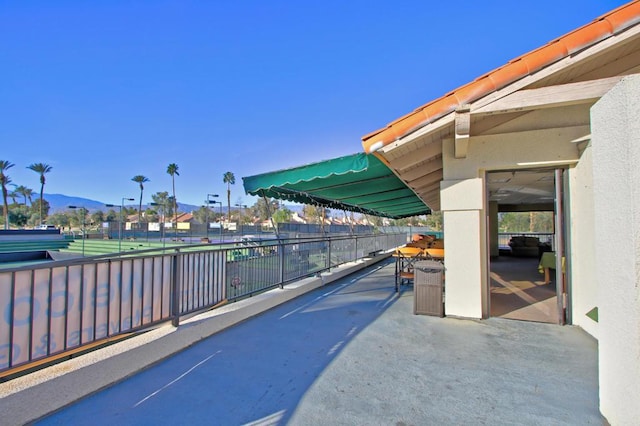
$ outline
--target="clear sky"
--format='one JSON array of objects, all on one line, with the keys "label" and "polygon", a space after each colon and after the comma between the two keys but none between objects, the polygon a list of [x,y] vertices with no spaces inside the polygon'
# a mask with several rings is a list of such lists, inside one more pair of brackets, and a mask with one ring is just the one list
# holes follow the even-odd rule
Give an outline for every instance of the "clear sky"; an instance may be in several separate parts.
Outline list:
[{"label": "clear sky", "polygon": [[32,163],[46,163],[54,168],[46,177],[45,193],[60,193],[119,205],[122,197],[139,198],[139,186],[130,179],[137,174],[147,176],[143,202],[150,202],[152,193],[171,190],[171,177],[165,172],[170,162],[179,165],[175,194],[179,202],[202,205],[208,192],[227,196],[222,174],[233,172],[237,183],[231,187],[232,201],[252,205],[256,200],[243,192],[242,177],[362,152],[361,137],[426,103],[626,3],[622,1],[571,0],[499,1],[354,0],[290,1],[269,0],[223,1],[160,0],[156,1],[38,1],[0,1],[0,159],[16,164],[7,172],[14,184],[26,186],[39,193],[39,176],[26,167]]}]

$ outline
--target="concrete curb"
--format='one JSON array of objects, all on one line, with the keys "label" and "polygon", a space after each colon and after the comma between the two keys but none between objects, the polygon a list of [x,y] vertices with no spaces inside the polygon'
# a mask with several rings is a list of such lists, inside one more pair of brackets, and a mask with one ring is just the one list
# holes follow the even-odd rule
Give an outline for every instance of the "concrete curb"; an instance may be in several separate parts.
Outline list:
[{"label": "concrete curb", "polygon": [[0,385],[0,409],[3,425],[23,425],[34,421],[75,401],[120,381],[216,333],[308,292],[340,279],[389,257],[392,253],[384,253],[372,258],[368,258],[343,265],[325,273],[288,284],[282,289],[277,288],[250,298],[229,304],[184,320],[177,328],[167,325],[114,344],[15,379]]}]

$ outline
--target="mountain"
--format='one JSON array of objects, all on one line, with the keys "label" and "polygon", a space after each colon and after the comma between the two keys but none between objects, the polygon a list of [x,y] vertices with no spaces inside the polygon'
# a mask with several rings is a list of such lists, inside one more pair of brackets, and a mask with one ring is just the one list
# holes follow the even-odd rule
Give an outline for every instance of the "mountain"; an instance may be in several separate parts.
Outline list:
[{"label": "mountain", "polygon": [[[79,197],[70,196],[62,194],[50,194],[44,193],[44,199],[50,204],[50,209],[49,214],[68,211],[70,206],[84,207],[90,212],[101,210],[105,212],[111,208],[105,206],[105,202]],[[178,202],[178,210],[181,212],[190,212],[198,210],[201,206],[182,203]],[[288,209],[302,215],[304,205],[300,204],[284,204]],[[137,209],[139,203],[129,201],[124,203],[126,207],[133,207]],[[227,206],[223,204],[223,214],[227,212]],[[143,208],[147,208],[149,203],[143,203]],[[329,210],[329,216],[336,212]],[[216,213],[220,210],[216,205]]]},{"label": "mountain", "polygon": [[[50,214],[68,211],[70,206],[84,207],[90,212],[99,210],[106,211],[109,209],[104,202],[80,197],[75,197],[62,194],[50,194],[44,193],[44,199],[50,204]],[[181,212],[189,212],[194,211],[200,208],[200,206],[187,204],[178,202],[178,210]],[[127,201],[124,206],[138,208],[138,202]],[[143,207],[148,206],[148,204],[143,204]]]},{"label": "mountain", "polygon": [[[44,199],[50,204],[50,214],[59,212],[68,211],[70,206],[85,207],[89,211],[101,209],[106,211],[105,205],[103,202],[87,199],[85,198],[69,196],[61,194],[50,194],[44,193]],[[33,198],[39,198],[38,196]]]}]

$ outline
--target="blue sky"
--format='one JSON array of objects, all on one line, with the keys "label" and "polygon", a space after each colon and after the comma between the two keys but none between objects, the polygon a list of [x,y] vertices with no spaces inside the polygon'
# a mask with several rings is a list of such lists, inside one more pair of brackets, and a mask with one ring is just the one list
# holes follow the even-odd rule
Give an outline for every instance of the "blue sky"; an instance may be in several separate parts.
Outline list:
[{"label": "blue sky", "polygon": [[175,192],[179,202],[202,205],[208,193],[227,194],[221,177],[228,170],[235,174],[236,184],[232,186],[232,201],[252,205],[256,200],[243,192],[242,177],[362,152],[361,137],[495,68],[574,29],[627,2],[621,1],[561,0],[461,2],[395,1],[188,1],[0,1],[0,159],[16,164],[8,173],[14,183],[39,191],[39,176],[25,167],[34,162],[52,165],[44,191],[119,204],[122,197],[139,198],[139,186],[130,179],[137,174],[147,176],[143,202],[151,201],[151,193],[171,190],[171,177],[165,172],[170,162],[179,165]]}]

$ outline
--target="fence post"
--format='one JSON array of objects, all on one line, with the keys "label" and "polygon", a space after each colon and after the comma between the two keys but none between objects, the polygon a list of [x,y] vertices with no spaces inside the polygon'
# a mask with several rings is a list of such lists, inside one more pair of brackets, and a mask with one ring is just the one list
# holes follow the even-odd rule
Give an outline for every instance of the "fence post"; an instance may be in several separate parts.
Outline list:
[{"label": "fence post", "polygon": [[175,249],[175,253],[172,257],[172,273],[171,292],[172,324],[175,328],[179,326],[180,307],[180,289],[178,281],[179,281],[179,261],[179,249]]}]

